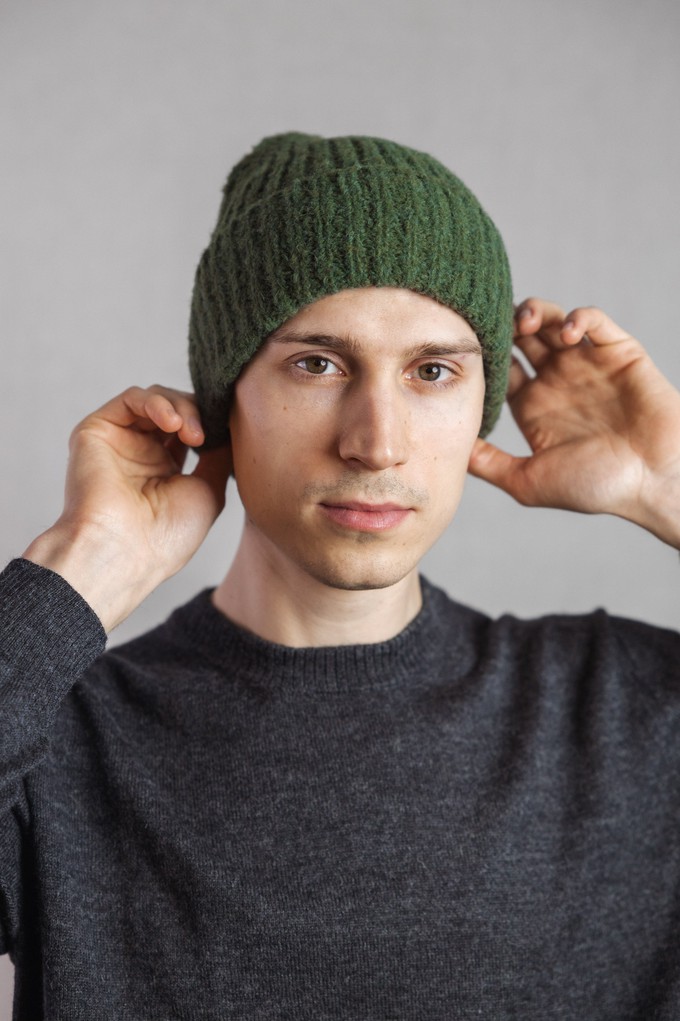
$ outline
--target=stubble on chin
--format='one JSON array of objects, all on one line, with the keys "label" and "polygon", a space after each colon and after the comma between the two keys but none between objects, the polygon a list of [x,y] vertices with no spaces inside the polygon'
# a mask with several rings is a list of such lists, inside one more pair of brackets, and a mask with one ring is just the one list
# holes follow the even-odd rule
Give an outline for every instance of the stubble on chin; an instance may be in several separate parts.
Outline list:
[{"label": "stubble on chin", "polygon": [[[396,548],[390,543],[386,543],[384,535],[360,532],[342,538],[345,550],[339,551],[333,542],[324,545],[316,556],[301,556],[300,565],[306,573],[316,581],[335,589],[350,591],[368,591],[388,588],[400,582],[417,567],[418,560],[413,556],[411,544],[401,544]],[[349,541],[351,548],[346,548]]]}]

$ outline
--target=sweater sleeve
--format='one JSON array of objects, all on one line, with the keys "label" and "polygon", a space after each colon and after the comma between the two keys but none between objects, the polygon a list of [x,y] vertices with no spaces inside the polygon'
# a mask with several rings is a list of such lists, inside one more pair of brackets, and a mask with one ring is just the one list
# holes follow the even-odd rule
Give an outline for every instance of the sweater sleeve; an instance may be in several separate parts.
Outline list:
[{"label": "sweater sleeve", "polygon": [[23,780],[40,762],[48,748],[50,732],[60,706],[72,686],[105,647],[106,634],[97,616],[77,592],[58,574],[19,558],[0,573],[0,953],[7,947],[2,935],[7,921],[7,884],[17,868],[16,855],[21,852],[18,828],[24,796]]},{"label": "sweater sleeve", "polygon": [[97,616],[77,592],[58,574],[22,559],[13,561],[0,575],[0,814],[6,809],[16,785],[42,758],[53,721],[64,698],[75,682],[105,647],[106,634]]}]

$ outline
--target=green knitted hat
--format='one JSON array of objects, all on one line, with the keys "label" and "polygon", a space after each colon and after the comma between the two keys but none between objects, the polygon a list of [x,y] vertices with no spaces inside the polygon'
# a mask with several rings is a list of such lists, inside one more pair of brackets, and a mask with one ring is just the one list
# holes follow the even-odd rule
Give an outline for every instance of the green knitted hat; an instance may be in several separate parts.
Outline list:
[{"label": "green knitted hat", "polygon": [[211,447],[227,440],[229,407],[233,381],[269,335],[307,304],[345,289],[373,286],[403,287],[427,295],[452,308],[470,323],[482,345],[486,382],[484,414],[480,435],[486,435],[497,420],[505,395],[512,340],[512,291],[506,252],[498,231],[464,183],[431,156],[385,140],[359,136],[326,139],[296,132],[267,137],[236,165],[227,178],[217,224],[197,269],[192,301],[189,337],[190,367],[208,442]]}]

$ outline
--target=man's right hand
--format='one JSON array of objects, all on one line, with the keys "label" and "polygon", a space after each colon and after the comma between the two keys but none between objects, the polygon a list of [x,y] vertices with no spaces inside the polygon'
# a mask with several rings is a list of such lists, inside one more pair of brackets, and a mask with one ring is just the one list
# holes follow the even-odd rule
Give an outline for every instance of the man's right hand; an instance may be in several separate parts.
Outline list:
[{"label": "man's right hand", "polygon": [[23,557],[59,573],[89,602],[108,632],[124,619],[156,586],[179,570],[197,550],[224,505],[226,484],[231,470],[231,453],[226,447],[201,453],[193,474],[181,474],[187,448],[200,446],[205,439],[193,395],[157,386],[146,389],[132,387],[83,420],[72,433],[63,513],[54,525],[30,544]]}]

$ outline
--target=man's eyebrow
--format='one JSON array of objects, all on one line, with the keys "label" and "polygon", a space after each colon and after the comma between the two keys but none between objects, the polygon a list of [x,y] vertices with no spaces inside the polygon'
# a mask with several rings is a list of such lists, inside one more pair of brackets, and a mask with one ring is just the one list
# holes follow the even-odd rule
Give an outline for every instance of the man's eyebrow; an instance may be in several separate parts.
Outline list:
[{"label": "man's eyebrow", "polygon": [[[274,344],[303,344],[331,349],[350,354],[357,355],[363,352],[364,346],[359,338],[349,335],[342,337],[336,335],[280,329],[269,336],[268,342]],[[465,336],[455,340],[429,341],[417,344],[403,352],[405,358],[446,356],[466,353],[481,354],[482,350],[477,338]]]}]

